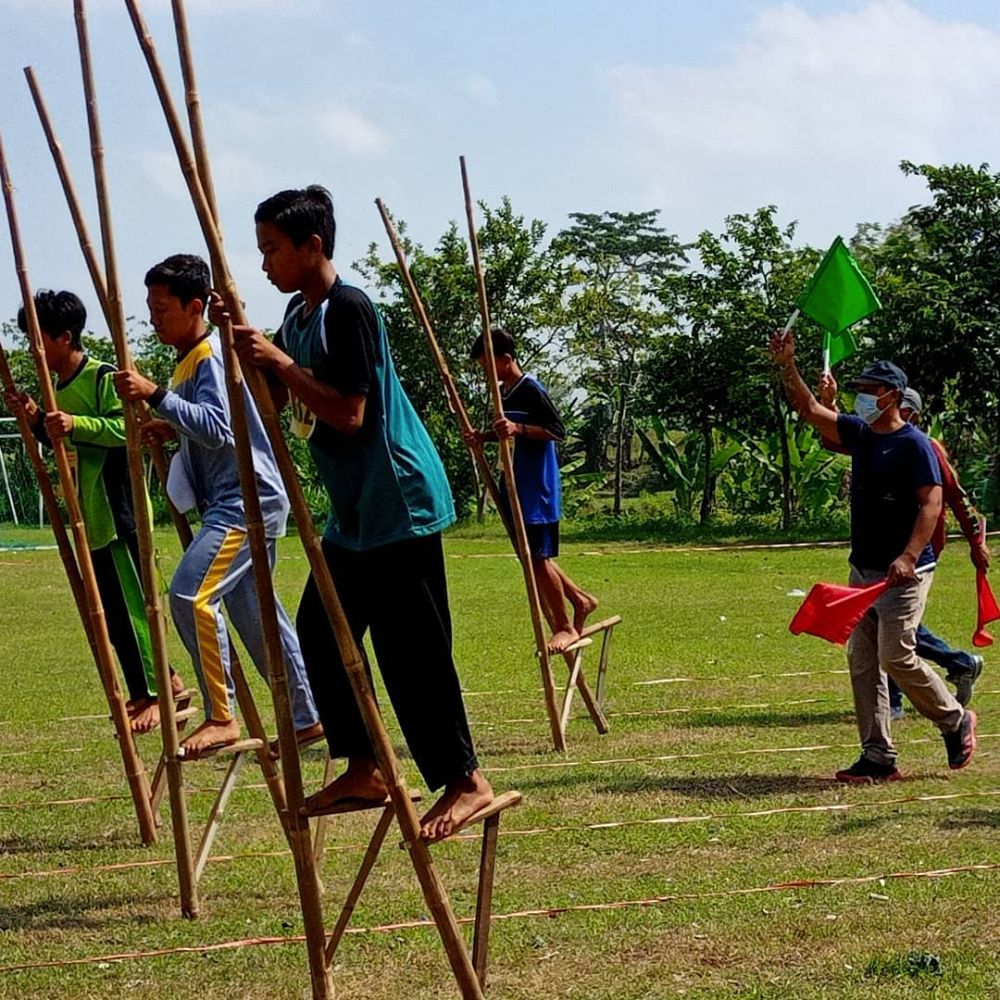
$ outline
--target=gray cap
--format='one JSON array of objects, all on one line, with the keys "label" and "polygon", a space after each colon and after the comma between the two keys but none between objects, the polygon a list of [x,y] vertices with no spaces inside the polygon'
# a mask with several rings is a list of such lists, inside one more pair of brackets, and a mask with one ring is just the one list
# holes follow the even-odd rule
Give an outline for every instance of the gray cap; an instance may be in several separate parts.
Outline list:
[{"label": "gray cap", "polygon": [[922,410],[922,399],[917,391],[908,387],[903,391],[899,409],[909,409],[919,414]]}]

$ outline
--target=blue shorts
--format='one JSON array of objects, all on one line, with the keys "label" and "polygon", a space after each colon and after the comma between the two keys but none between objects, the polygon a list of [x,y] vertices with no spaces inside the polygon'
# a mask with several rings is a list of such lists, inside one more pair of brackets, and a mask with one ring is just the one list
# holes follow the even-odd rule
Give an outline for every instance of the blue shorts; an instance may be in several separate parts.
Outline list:
[{"label": "blue shorts", "polygon": [[557,557],[559,552],[559,522],[533,524],[529,523],[525,525],[528,541],[529,552],[532,559],[544,559]]}]

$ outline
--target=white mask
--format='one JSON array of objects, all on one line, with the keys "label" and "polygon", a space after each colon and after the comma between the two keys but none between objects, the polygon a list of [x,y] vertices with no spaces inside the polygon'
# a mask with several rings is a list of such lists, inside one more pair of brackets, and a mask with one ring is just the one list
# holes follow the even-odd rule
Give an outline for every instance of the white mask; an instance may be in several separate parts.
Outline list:
[{"label": "white mask", "polygon": [[869,425],[874,424],[883,413],[878,404],[878,395],[867,393],[858,393],[855,398],[854,405],[854,411],[860,417]]}]

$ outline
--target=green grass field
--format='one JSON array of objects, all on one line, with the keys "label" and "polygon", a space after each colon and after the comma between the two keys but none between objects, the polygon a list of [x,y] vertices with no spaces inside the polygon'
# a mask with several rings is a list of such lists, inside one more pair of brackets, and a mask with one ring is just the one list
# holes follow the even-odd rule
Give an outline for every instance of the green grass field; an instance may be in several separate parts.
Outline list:
[{"label": "green grass field", "polygon": [[[989,667],[978,688],[981,748],[969,770],[951,774],[936,730],[912,714],[895,728],[906,783],[845,789],[831,775],[858,755],[842,650],[786,631],[798,600],[787,591],[845,577],[845,549],[699,551],[589,542],[566,547],[563,566],[602,598],[602,612],[622,614],[609,676],[610,735],[598,736],[578,705],[565,756],[550,751],[520,574],[499,538],[453,536],[447,542],[458,661],[481,759],[496,789],[520,788],[526,802],[503,819],[498,855],[495,915],[568,906],[557,916],[510,916],[493,926],[489,994],[495,998],[826,997],[1000,997],[1000,923],[994,903],[999,886],[1000,770],[995,713],[1000,686]],[[292,866],[256,764],[246,767],[201,886],[203,919],[180,918],[168,825],[158,846],[142,849],[96,676],[54,551],[0,551],[0,997],[296,998],[309,995],[304,946],[292,943],[13,970],[20,966],[302,933]],[[436,932],[431,926],[347,935],[334,968],[339,997],[421,1000],[457,995]],[[355,929],[427,917],[413,873],[393,834],[354,917]],[[932,591],[927,621],[957,644],[967,643],[975,621],[971,568],[959,544],[948,550]],[[331,827],[323,876],[331,912],[353,878],[371,817],[351,816]],[[473,913],[478,846],[471,840],[438,847],[435,856],[459,917]],[[204,820],[224,764],[203,761],[187,768],[192,821]],[[293,609],[307,570],[296,540],[279,547],[278,583],[283,598]],[[304,759],[310,787],[321,780],[323,754],[311,749]],[[169,575],[178,551],[163,532],[162,569]],[[142,740],[144,758],[154,762],[160,738]],[[255,676],[258,704],[270,718],[270,699]],[[174,634],[173,660],[193,679]],[[97,801],[63,806],[57,800],[88,797]]]}]

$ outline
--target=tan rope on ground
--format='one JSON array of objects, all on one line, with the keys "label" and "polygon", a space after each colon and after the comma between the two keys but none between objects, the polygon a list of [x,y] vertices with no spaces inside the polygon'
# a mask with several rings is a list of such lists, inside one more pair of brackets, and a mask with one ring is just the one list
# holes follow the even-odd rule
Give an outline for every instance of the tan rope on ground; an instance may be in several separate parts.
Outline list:
[{"label": "tan rope on ground", "polygon": [[[922,871],[908,871],[851,877],[803,879],[752,887],[743,887],[699,893],[675,893],[640,899],[631,899],[514,911],[492,915],[493,922],[540,917],[552,918],[565,914],[584,912],[611,911],[629,908],[646,908],[681,901],[694,901],[768,893],[877,883],[892,880],[941,878],[959,874],[1000,870],[1000,863],[979,863],[942,869]],[[256,946],[300,944],[306,939],[302,935],[258,937],[197,945],[117,953],[95,956],[0,966],[0,974],[101,963],[120,962],[187,954],[198,954]],[[404,930],[436,927],[429,918],[373,926],[348,928],[346,934],[388,933]],[[456,917],[458,924],[473,923],[474,917]]]}]

